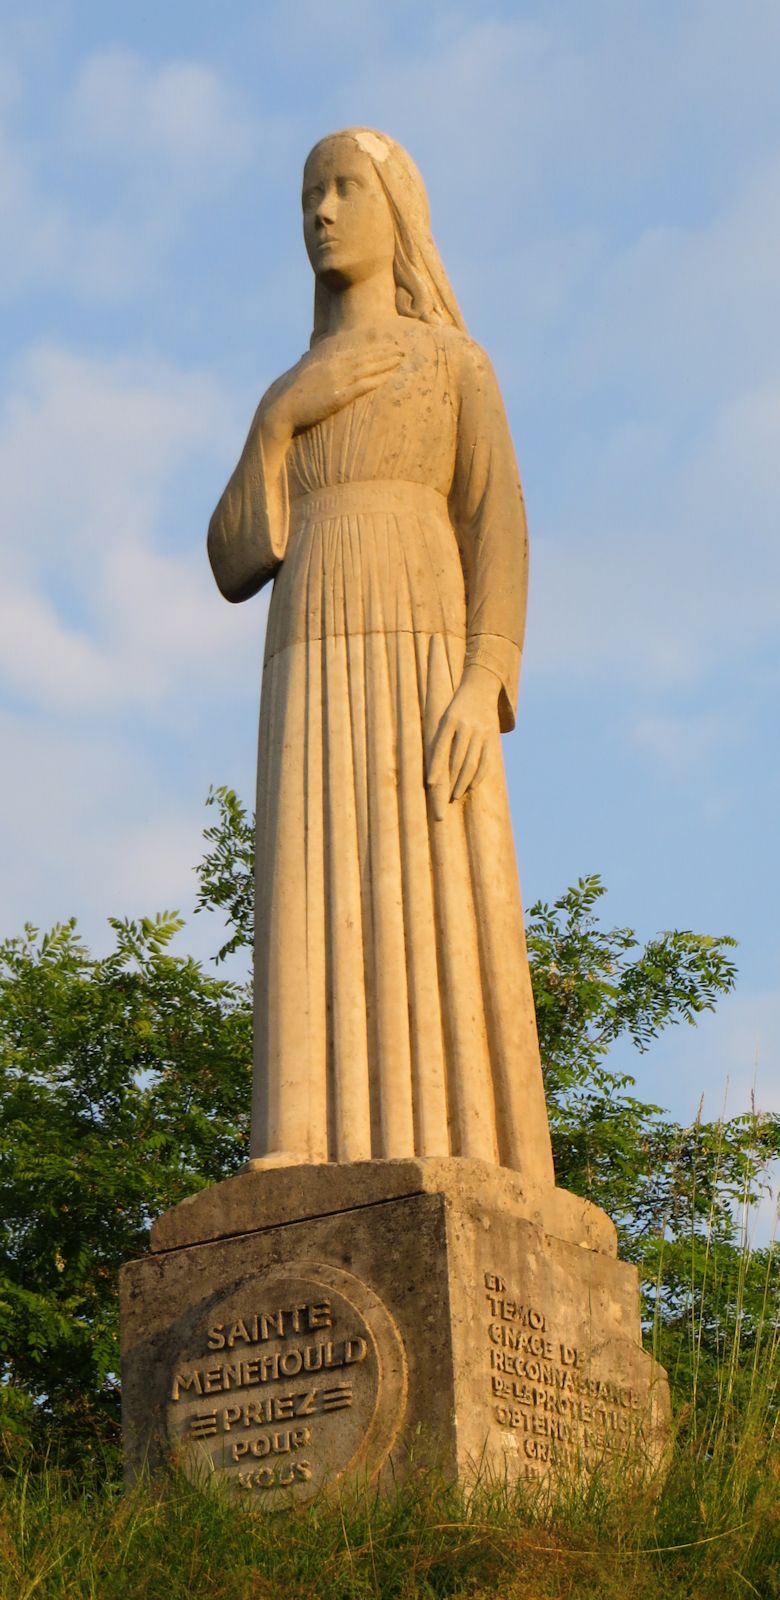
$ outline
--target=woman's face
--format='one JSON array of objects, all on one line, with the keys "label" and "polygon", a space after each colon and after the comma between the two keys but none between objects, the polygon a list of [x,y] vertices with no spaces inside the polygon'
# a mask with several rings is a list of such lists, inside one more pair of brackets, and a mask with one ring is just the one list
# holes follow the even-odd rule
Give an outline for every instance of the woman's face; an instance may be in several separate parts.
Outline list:
[{"label": "woman's face", "polygon": [[392,268],[395,244],[393,223],[386,195],[370,160],[349,137],[337,137],[316,148],[308,159],[304,171],[302,198],[304,240],[314,275],[333,286],[357,282]]}]

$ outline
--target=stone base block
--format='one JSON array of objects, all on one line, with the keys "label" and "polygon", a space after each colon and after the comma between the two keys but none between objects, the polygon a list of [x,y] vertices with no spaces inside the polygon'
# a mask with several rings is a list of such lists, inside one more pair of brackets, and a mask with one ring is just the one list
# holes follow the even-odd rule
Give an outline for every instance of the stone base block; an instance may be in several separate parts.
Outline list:
[{"label": "stone base block", "polygon": [[605,1457],[657,1461],[668,1437],[669,1403],[665,1373],[641,1347],[637,1272],[614,1257],[614,1231],[601,1212],[557,1190],[538,1198],[523,1194],[517,1175],[479,1163],[456,1159],[246,1172],[183,1203],[156,1224],[149,1256],[122,1271],[123,1422],[128,1473],[178,1457],[191,1471],[216,1470],[268,1508],[350,1479],[400,1479],[412,1463],[430,1463],[467,1483],[480,1473],[533,1477],[590,1468]]}]

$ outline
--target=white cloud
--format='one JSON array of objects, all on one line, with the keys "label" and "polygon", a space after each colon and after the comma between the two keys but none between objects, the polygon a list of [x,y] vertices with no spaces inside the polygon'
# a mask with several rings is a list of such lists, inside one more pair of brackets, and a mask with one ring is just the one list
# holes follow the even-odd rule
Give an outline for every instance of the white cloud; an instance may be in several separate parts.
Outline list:
[{"label": "white cloud", "polygon": [[204,178],[234,172],[248,158],[255,129],[235,90],[230,91],[211,68],[196,60],[181,59],[155,64],[124,48],[93,53],[84,62],[75,81],[66,110],[66,127],[70,127],[80,148],[96,162],[110,161],[113,170],[117,161],[164,163],[176,170],[177,177],[201,186]]},{"label": "white cloud", "polygon": [[49,601],[22,584],[10,582],[0,597],[0,671],[8,684],[45,703],[68,704],[93,702],[96,696],[102,700],[111,691],[103,673],[100,652],[88,638],[64,626]]},{"label": "white cloud", "polygon": [[[711,434],[698,450],[692,451],[683,476],[683,511],[710,538],[713,528],[718,536],[730,540],[733,560],[728,575],[731,590],[748,563],[762,564],[778,552],[776,509],[780,501],[780,350],[774,380],[726,399],[714,419]],[[772,587],[759,611],[759,627],[763,616],[777,616],[778,591]]]},{"label": "white cloud", "polygon": [[49,195],[45,197],[38,192],[36,181],[27,153],[0,126],[0,294],[14,293],[34,282],[49,279],[65,266],[67,226],[61,205]]},{"label": "white cloud", "polygon": [[[193,899],[195,884],[193,869],[203,853],[202,831],[205,824],[202,811],[169,808],[126,827],[119,835],[111,834],[109,844],[112,860],[111,874],[113,903],[132,908],[135,913],[187,906]],[[101,884],[101,898],[105,898],[105,885]]]},{"label": "white cloud", "polygon": [[720,204],[697,224],[659,224],[644,228],[600,260],[598,278],[591,284],[592,302],[573,341],[577,376],[581,382],[628,380],[635,403],[652,405],[670,407],[677,418],[716,395],[776,379],[780,368],[780,331],[776,266],[780,245],[780,143],[769,156],[744,170],[734,191],[730,186],[719,196]]},{"label": "white cloud", "polygon": [[687,782],[696,771],[731,735],[732,731],[725,719],[713,713],[693,714],[647,713],[637,718],[631,731],[632,738],[637,747],[655,763],[662,766],[667,777],[672,773],[677,781]]},{"label": "white cloud", "polygon": [[[241,430],[232,403],[215,381],[201,374],[180,372],[160,362],[96,361],[48,348],[34,352],[22,362],[16,386],[0,420],[0,529],[6,577],[0,605],[0,673],[12,690],[39,705],[79,711],[139,705],[170,707],[176,694],[236,669],[243,655],[256,659],[260,614],[256,606],[248,617],[224,606],[217,598],[204,555],[205,524]],[[215,463],[209,500],[187,492],[187,480],[195,475],[203,497],[209,479],[198,475],[209,460]]]},{"label": "white cloud", "polygon": [[[194,802],[186,806],[158,780],[152,764],[117,726],[77,728],[55,717],[22,717],[0,711],[5,780],[3,804],[3,892],[0,907],[0,937],[18,934],[27,920],[42,928],[77,913],[86,938],[99,949],[107,948],[112,938],[106,917],[149,914],[164,908],[190,908],[196,885],[192,869],[202,853],[203,812]],[[211,954],[215,933],[197,919],[184,938],[184,947]]]},{"label": "white cloud", "polygon": [[192,213],[207,200],[227,196],[241,176],[264,131],[238,91],[205,63],[183,58],[154,63],[129,50],[115,49],[88,55],[72,80],[50,102],[48,125],[39,125],[32,140],[24,126],[24,116],[35,94],[33,64],[7,64],[7,94],[0,79],[0,209],[0,294],[17,297],[44,285],[88,301],[123,301],[151,288],[161,265],[190,224]]},{"label": "white cloud", "polygon": [[564,463],[563,476],[569,485],[589,484],[580,504],[569,490],[555,497],[567,504],[535,522],[528,662],[544,674],[598,677],[617,670],[625,680],[665,689],[700,682],[705,676],[753,659],[766,645],[773,648],[780,628],[780,542],[777,537],[777,508],[780,498],[780,359],[776,383],[713,398],[714,404],[699,416],[699,441],[681,452],[673,416],[666,427],[657,415],[649,424],[588,441],[592,459],[587,463],[574,449]]}]

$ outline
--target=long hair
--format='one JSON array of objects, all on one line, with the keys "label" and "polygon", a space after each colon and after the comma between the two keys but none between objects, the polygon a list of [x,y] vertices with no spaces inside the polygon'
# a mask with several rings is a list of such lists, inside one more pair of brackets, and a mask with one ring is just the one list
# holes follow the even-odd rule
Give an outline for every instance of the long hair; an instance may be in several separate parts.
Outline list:
[{"label": "long hair", "polygon": [[[402,146],[385,134],[367,128],[353,127],[328,135],[317,143],[309,155],[335,138],[351,138],[363,154],[369,158],[386,195],[394,225],[395,243],[393,270],[396,287],[396,307],[399,315],[417,318],[425,322],[449,325],[466,330],[458,304],[431,233],[428,199],[423,180],[413,160]],[[326,334],[328,323],[328,290],[321,282],[315,281],[313,343]]]}]

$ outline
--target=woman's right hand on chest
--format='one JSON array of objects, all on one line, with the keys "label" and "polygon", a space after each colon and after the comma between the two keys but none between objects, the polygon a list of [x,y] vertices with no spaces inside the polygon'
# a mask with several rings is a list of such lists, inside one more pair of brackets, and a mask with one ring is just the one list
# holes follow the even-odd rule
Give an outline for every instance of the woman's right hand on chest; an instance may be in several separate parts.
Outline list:
[{"label": "woman's right hand on chest", "polygon": [[329,341],[307,354],[269,390],[260,408],[259,420],[264,440],[278,444],[289,442],[294,435],[308,429],[380,385],[401,362],[404,353],[399,341],[385,337],[369,343],[364,341],[347,345]]}]

